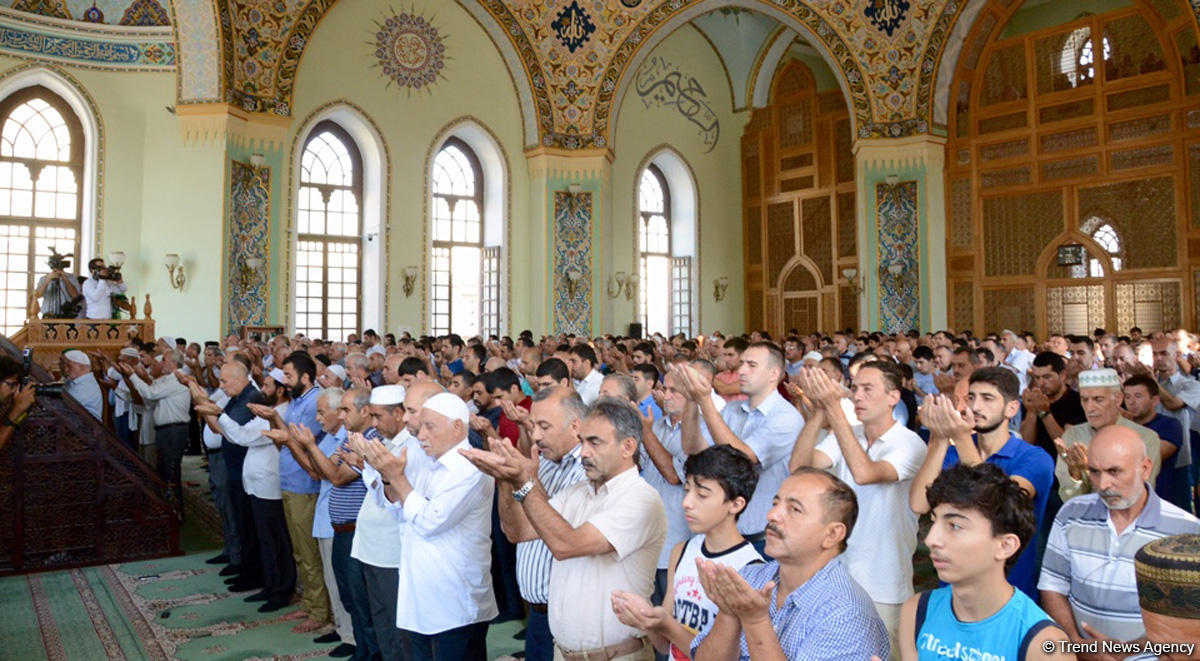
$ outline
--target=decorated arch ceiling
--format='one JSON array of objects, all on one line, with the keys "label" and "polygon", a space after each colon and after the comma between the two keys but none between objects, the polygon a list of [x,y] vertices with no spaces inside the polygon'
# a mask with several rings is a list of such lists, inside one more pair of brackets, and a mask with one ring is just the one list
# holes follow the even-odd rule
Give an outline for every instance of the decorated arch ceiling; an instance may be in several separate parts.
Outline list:
[{"label": "decorated arch ceiling", "polygon": [[[661,39],[689,23],[707,36],[724,60],[738,108],[749,103],[745,62],[738,60],[737,48],[713,36],[732,15],[750,42],[785,30],[807,42],[827,62],[845,93],[858,137],[894,137],[940,131],[945,112],[934,113],[934,93],[952,71],[970,24],[988,1],[1015,6],[1021,0],[455,0],[483,25],[508,65],[522,101],[528,143],[568,149],[611,148],[615,110],[641,64]],[[117,23],[132,7],[167,17],[175,36],[179,104],[226,102],[249,112],[288,117],[299,60],[320,20],[338,0],[94,0],[106,23]],[[12,0],[16,10],[79,20],[93,0]],[[1200,0],[1135,0],[1190,9],[1200,23]]]}]

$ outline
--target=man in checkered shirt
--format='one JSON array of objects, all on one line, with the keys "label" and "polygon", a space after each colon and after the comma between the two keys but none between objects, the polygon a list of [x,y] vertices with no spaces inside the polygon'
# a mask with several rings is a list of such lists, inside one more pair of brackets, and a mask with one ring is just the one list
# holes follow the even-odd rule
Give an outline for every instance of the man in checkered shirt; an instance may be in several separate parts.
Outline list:
[{"label": "man in checkered shirt", "polygon": [[876,656],[885,661],[890,657],[890,637],[868,594],[852,579],[840,558],[857,517],[858,502],[854,492],[844,481],[820,469],[801,467],[783,482],[766,517],[766,553],[775,559],[769,563],[749,565],[739,570],[707,560],[697,560],[702,586],[720,610],[712,628],[694,639],[691,650],[694,661],[748,661],[753,658],[783,658],[810,661],[864,661]]}]

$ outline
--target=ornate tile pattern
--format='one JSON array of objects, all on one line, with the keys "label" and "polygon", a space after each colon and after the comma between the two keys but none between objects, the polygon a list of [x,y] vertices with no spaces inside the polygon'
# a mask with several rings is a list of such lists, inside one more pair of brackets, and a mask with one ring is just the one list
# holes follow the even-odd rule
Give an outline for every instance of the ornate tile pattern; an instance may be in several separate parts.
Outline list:
[{"label": "ornate tile pattern", "polygon": [[[879,294],[880,320],[884,332],[900,332],[919,327],[920,317],[920,283],[918,208],[918,186],[916,181],[906,181],[891,185],[883,183],[876,184],[876,207],[878,234]],[[888,268],[897,263],[902,269],[900,275],[893,275]]]},{"label": "ornate tile pattern", "polygon": [[72,17],[68,8],[63,0],[15,0],[12,5],[12,9],[54,18],[71,19]]},{"label": "ornate tile pattern", "polygon": [[[592,275],[591,252],[591,230],[593,207],[592,193],[586,192],[575,194],[565,191],[555,191],[554,196],[554,332],[591,336],[591,285]],[[576,270],[580,275],[572,293],[568,274]]]},{"label": "ornate tile pattern", "polygon": [[239,281],[239,269],[247,257],[266,258],[269,253],[269,227],[271,192],[270,167],[254,168],[248,164],[232,160],[230,171],[229,230],[226,251],[229,256],[227,266],[228,272],[227,290],[229,294],[226,318],[229,326],[225,332],[236,332],[244,325],[261,325],[266,323],[266,312],[269,289],[266,277],[260,277],[256,283],[244,289]]},{"label": "ornate tile pattern", "polygon": [[124,12],[119,22],[120,25],[145,27],[150,26],[164,26],[170,24],[170,18],[166,9],[155,0],[135,0]]},{"label": "ornate tile pattern", "polygon": [[180,103],[195,102],[213,102],[222,100],[223,96],[221,39],[218,30],[218,23],[214,5],[210,2],[182,2],[176,7],[175,26],[179,51],[180,66],[177,85],[177,95]]},{"label": "ornate tile pattern", "polygon": [[29,26],[0,17],[0,52],[7,52],[19,57],[58,61],[88,68],[130,71],[171,69],[176,64],[176,49],[168,35],[156,40],[140,38],[135,40],[112,36],[81,32],[79,36],[70,36],[57,32],[43,32],[35,26]]}]

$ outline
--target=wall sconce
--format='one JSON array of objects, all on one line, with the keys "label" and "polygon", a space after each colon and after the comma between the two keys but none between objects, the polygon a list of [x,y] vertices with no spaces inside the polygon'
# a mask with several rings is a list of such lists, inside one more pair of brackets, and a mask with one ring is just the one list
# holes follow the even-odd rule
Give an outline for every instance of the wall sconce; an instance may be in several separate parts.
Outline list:
[{"label": "wall sconce", "polygon": [[861,283],[857,279],[858,272],[856,268],[849,267],[841,269],[841,273],[848,282],[854,296],[860,295],[862,291]]},{"label": "wall sconce", "polygon": [[573,298],[575,295],[578,283],[583,279],[583,273],[578,269],[570,269],[566,271],[565,275],[567,282],[569,296]]},{"label": "wall sconce", "polygon": [[620,296],[624,289],[627,277],[626,273],[622,271],[618,271],[609,277],[607,289],[607,294],[610,299],[615,299]]},{"label": "wall sconce", "polygon": [[124,265],[125,259],[125,253],[122,251],[115,251],[108,254],[107,265],[118,270]]},{"label": "wall sconce", "polygon": [[411,265],[404,268],[403,273],[403,291],[406,298],[411,296],[414,290],[417,277],[419,272],[417,267]]},{"label": "wall sconce", "polygon": [[714,285],[714,293],[713,291],[714,300],[718,302],[722,301],[725,297],[729,282],[727,277],[722,276],[714,279],[713,283]]},{"label": "wall sconce", "polygon": [[265,166],[265,156],[260,153],[255,153],[250,156],[250,161],[253,168],[257,170]]},{"label": "wall sconce", "polygon": [[169,253],[164,256],[164,265],[166,266],[169,276],[169,282],[172,288],[181,291],[186,283],[186,276],[179,255],[174,253]]},{"label": "wall sconce", "polygon": [[626,300],[633,300],[639,289],[640,281],[640,275],[635,273],[629,275],[626,280],[625,294]]},{"label": "wall sconce", "polygon": [[896,174],[890,174],[885,177],[887,185],[894,187],[898,184],[899,180],[899,176]]},{"label": "wall sconce", "polygon": [[260,274],[265,262],[263,258],[255,256],[244,257],[238,271],[238,280],[241,290],[245,291],[258,284]]}]

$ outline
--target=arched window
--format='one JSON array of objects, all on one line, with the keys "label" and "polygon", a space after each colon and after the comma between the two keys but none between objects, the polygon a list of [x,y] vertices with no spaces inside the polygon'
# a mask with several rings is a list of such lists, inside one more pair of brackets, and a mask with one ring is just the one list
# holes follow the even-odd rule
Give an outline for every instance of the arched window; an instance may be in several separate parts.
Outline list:
[{"label": "arched window", "polygon": [[671,288],[666,284],[672,282],[671,207],[669,189],[661,171],[655,164],[650,164],[643,170],[639,187],[639,208],[640,214],[639,235],[640,283],[641,317],[645,335],[660,333],[670,336],[672,319]]},{"label": "arched window", "polygon": [[[1111,271],[1120,271],[1123,266],[1123,244],[1119,235],[1113,226],[1103,218],[1096,216],[1090,216],[1081,226],[1081,231],[1095,240],[1106,253],[1111,264]],[[1085,272],[1083,265],[1072,267],[1072,277],[1076,278],[1093,277],[1101,277],[1105,275],[1099,259],[1093,257],[1088,260],[1087,270]]]},{"label": "arched window", "polygon": [[484,207],[484,184],[482,167],[474,151],[462,140],[452,136],[444,144],[434,159],[431,178],[433,203],[432,208],[431,330],[435,334],[457,333],[466,337],[481,334],[494,334],[498,332],[498,248],[485,249],[482,211]]},{"label": "arched window", "polygon": [[[80,255],[82,204],[80,183],[83,179],[84,141],[81,123],[66,101],[45,87],[34,85],[14,93],[0,102],[0,262],[3,280],[3,333],[10,336],[24,325],[29,299],[39,279],[49,271],[47,260],[53,247],[58,253]],[[75,273],[80,269],[77,260],[71,260]]]},{"label": "arched window", "polygon": [[298,237],[295,277],[296,331],[308,336],[343,341],[348,334],[359,331],[361,315],[360,299],[362,236],[362,160],[356,144],[347,132],[333,121],[322,121],[315,126],[306,140],[301,160],[297,231]]}]

